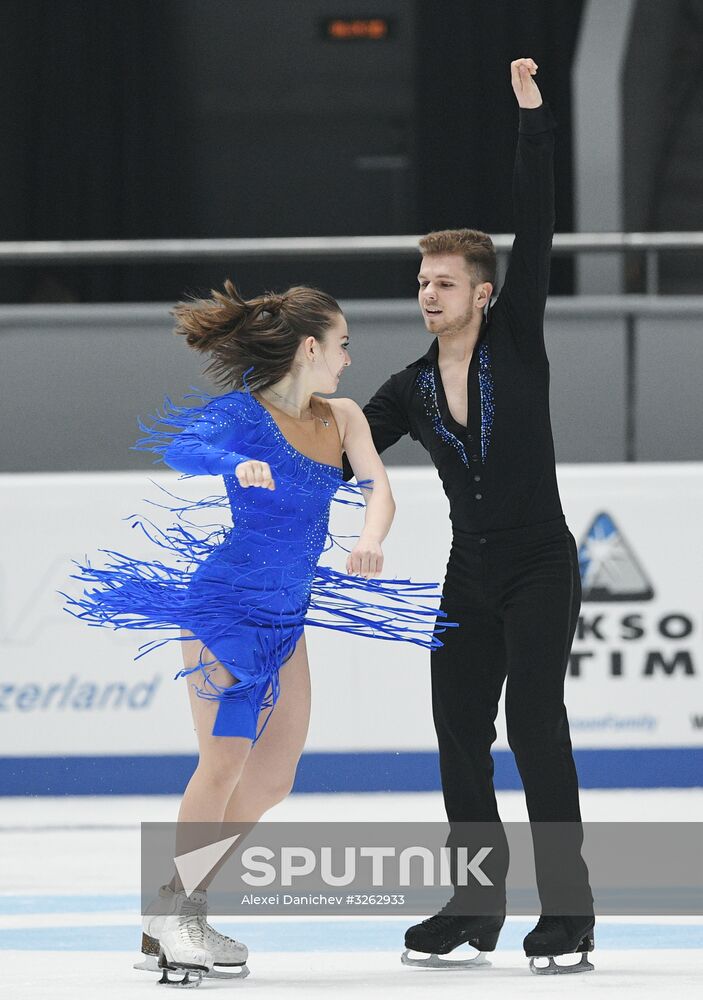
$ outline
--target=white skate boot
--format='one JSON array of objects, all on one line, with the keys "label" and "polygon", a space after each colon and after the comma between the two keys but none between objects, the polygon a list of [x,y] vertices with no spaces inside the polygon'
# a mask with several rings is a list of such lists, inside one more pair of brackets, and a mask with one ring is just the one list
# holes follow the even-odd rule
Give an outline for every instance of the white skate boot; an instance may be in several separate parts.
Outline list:
[{"label": "white skate boot", "polygon": [[[203,974],[209,972],[213,965],[213,957],[204,945],[204,935],[198,912],[189,913],[184,905],[182,912],[166,917],[159,939],[158,967],[162,970],[161,984],[184,987],[191,986],[199,987]],[[185,972],[182,979],[169,979],[168,971]]]},{"label": "white skate boot", "polygon": [[[142,922],[142,942],[141,949],[144,959],[134,965],[135,969],[153,972],[162,971],[159,965],[160,939],[167,917],[177,913],[180,899],[185,900],[189,911],[198,917],[203,933],[203,947],[212,955],[212,964],[209,970],[201,974],[206,978],[227,979],[244,979],[250,974],[247,967],[248,949],[244,944],[219,933],[207,923],[206,916],[207,897],[205,891],[195,891],[187,898],[183,892],[175,892],[168,884],[159,888],[159,897],[147,910]],[[149,909],[157,911],[149,914]]]},{"label": "white skate boot", "polygon": [[[246,963],[248,956],[248,949],[244,944],[217,931],[208,923],[203,915],[201,919],[204,935],[205,947],[212,953],[214,966],[208,975],[215,978],[245,978],[249,973]],[[226,973],[219,971],[227,968],[239,971]]]}]

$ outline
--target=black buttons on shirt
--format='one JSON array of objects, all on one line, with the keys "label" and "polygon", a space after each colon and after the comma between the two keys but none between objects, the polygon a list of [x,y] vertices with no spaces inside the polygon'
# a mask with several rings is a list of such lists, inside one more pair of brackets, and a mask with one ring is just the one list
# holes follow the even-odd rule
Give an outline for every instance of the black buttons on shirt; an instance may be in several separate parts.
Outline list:
[{"label": "black buttons on shirt", "polygon": [[479,540],[480,545],[481,544],[485,544],[487,540],[485,537],[481,537]]}]

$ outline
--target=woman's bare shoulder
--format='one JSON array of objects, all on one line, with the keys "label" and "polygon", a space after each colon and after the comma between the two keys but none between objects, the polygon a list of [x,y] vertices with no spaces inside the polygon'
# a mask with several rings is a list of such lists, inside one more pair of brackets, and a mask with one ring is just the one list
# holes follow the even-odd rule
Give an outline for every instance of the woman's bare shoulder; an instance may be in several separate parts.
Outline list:
[{"label": "woman's bare shoulder", "polygon": [[339,397],[334,397],[326,400],[330,407],[337,423],[341,438],[344,443],[347,433],[351,432],[366,420],[361,408],[355,401],[349,398]]},{"label": "woman's bare shoulder", "polygon": [[353,400],[349,398],[339,397],[334,397],[326,400],[336,414],[339,413],[343,415],[351,417],[352,419],[363,413],[361,407]]}]

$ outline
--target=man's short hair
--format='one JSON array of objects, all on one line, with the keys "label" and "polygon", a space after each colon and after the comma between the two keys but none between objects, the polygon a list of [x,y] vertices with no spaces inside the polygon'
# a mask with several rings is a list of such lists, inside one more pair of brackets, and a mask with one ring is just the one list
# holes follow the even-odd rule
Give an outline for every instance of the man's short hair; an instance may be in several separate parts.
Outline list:
[{"label": "man's short hair", "polygon": [[426,256],[442,254],[459,254],[463,256],[474,278],[474,283],[489,282],[495,285],[496,271],[496,254],[494,245],[490,237],[484,232],[464,228],[450,230],[434,231],[420,239],[419,246],[421,253]]}]

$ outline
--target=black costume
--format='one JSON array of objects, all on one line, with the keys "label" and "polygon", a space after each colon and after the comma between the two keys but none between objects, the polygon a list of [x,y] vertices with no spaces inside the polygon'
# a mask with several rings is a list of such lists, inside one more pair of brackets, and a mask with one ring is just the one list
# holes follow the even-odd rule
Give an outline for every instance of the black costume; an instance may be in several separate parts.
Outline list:
[{"label": "black costume", "polygon": [[[493,762],[490,754],[500,692],[507,675],[506,706],[508,737],[523,781],[530,821],[575,822],[569,851],[570,880],[582,890],[583,907],[569,912],[584,913],[592,903],[585,866],[580,857],[581,832],[577,781],[563,696],[565,672],[578,615],[581,589],[576,544],[564,520],[558,492],[549,408],[549,368],[543,337],[543,318],[548,286],[554,215],[552,114],[546,106],[521,111],[514,177],[515,242],[503,288],[484,321],[468,372],[468,427],[458,424],[449,412],[438,364],[437,339],[423,357],[389,378],[364,408],[378,452],[383,452],[405,434],[422,443],[434,462],[449,500],[453,534],[441,608],[460,626],[443,637],[444,646],[432,652],[433,715],[438,738],[443,791],[449,823],[499,822],[493,785]],[[536,840],[537,873],[543,911],[556,905],[554,878]],[[502,880],[508,851],[495,851],[493,870],[499,884],[487,908],[463,912],[498,912],[504,905]]]}]

